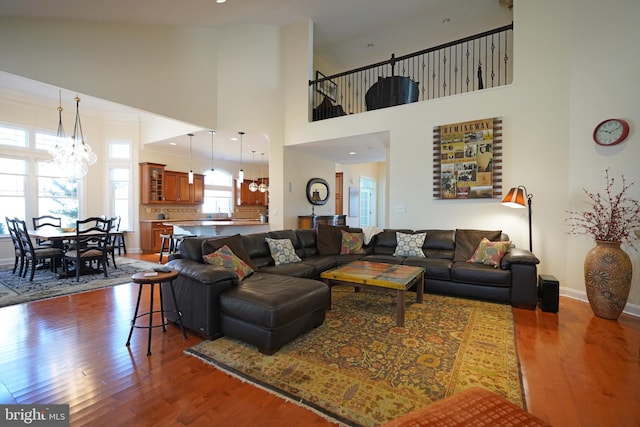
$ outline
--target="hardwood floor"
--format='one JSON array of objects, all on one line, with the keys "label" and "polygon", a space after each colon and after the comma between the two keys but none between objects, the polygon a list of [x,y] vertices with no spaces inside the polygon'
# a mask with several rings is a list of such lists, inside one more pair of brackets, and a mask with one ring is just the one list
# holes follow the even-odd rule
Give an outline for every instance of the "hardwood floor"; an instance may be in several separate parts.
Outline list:
[{"label": "hardwood floor", "polygon": [[[66,403],[70,405],[71,425],[138,425],[142,426],[197,425],[271,426],[276,425],[332,425],[316,414],[222,373],[195,358],[184,355],[183,350],[202,340],[191,333],[185,341],[178,327],[171,325],[166,333],[153,329],[152,356],[146,356],[147,330],[135,330],[130,348],[125,346],[137,294],[137,285],[127,284],[71,296],[0,308],[0,403]],[[561,297],[559,314],[515,309],[517,339],[528,409],[532,413],[555,426],[640,426],[640,319],[624,315],[616,322],[594,317],[588,304]],[[157,255],[130,256],[157,262]],[[140,308],[149,307],[146,291]]]}]

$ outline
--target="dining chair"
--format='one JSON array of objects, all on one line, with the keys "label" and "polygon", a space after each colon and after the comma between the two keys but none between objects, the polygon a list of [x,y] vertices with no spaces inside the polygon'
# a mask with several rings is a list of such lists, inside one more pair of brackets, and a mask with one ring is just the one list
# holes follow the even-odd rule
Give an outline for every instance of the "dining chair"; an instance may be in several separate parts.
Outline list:
[{"label": "dining chair", "polygon": [[114,228],[117,233],[114,235],[112,240],[114,248],[118,250],[119,257],[123,251],[126,255],[126,246],[124,238],[124,234],[120,233],[121,217],[119,216],[115,216],[111,218],[114,220],[116,224]]},{"label": "dining chair", "polygon": [[[109,223],[109,240],[107,244],[107,251],[109,255],[111,255],[112,260],[115,268],[117,269],[115,258],[115,254],[116,240],[117,235],[111,234],[116,232],[119,225],[119,217],[112,217],[108,219]],[[107,261],[108,263],[108,258]]]},{"label": "dining chair", "polygon": [[69,277],[71,262],[74,265],[76,281],[79,281],[80,274],[86,271],[93,271],[86,268],[87,263],[97,262],[99,267],[101,264],[104,277],[108,277],[107,267],[108,263],[108,256],[107,247],[109,240],[110,220],[97,217],[91,217],[86,219],[76,221],[76,235],[74,239],[73,245],[69,246],[64,253],[64,261],[65,277]]},{"label": "dining chair", "polygon": [[[43,215],[41,216],[32,218],[33,228],[35,230],[45,227],[51,227],[57,229],[61,229],[61,217],[58,217],[50,215]],[[52,242],[36,238],[36,243],[38,247],[52,247]]]},{"label": "dining chair", "polygon": [[6,222],[8,230],[12,240],[14,248],[14,254],[15,258],[14,263],[12,274],[15,274],[16,270],[18,270],[18,275],[22,276],[23,269],[24,265],[24,250],[22,246],[21,242],[18,236],[16,226],[15,219],[5,217]]},{"label": "dining chair", "polygon": [[34,276],[37,264],[41,261],[49,261],[51,270],[57,273],[57,264],[62,259],[63,251],[61,248],[47,247],[43,247],[35,248],[28,232],[26,222],[18,219],[15,220],[17,233],[24,253],[24,269],[22,277],[26,277],[27,270],[30,268],[30,274],[29,281],[32,281]]}]

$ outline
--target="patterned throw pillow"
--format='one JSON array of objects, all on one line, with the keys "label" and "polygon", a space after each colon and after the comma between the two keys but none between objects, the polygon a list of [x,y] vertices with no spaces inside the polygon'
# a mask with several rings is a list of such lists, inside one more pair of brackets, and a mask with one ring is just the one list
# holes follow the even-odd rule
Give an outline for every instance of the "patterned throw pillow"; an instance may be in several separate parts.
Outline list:
[{"label": "patterned throw pillow", "polygon": [[490,242],[487,238],[483,238],[473,255],[467,262],[474,263],[479,263],[496,267],[496,268],[500,266],[500,262],[503,257],[508,251],[511,245],[511,241],[504,241]]},{"label": "patterned throw pillow", "polygon": [[271,253],[271,257],[275,260],[275,265],[283,265],[303,261],[297,255],[294,247],[290,239],[274,239],[267,237],[265,239],[269,247]]},{"label": "patterned throw pillow", "polygon": [[204,262],[211,265],[220,266],[226,268],[230,268],[234,270],[238,276],[240,282],[254,271],[250,266],[241,259],[235,255],[227,245],[223,245],[221,248],[214,252],[203,256]]},{"label": "patterned throw pillow", "polygon": [[425,257],[422,247],[426,237],[426,233],[409,234],[400,232],[396,232],[397,245],[393,256],[420,257]]},{"label": "patterned throw pillow", "polygon": [[365,250],[363,249],[364,239],[364,233],[352,233],[341,230],[341,247],[340,254],[366,254]]}]

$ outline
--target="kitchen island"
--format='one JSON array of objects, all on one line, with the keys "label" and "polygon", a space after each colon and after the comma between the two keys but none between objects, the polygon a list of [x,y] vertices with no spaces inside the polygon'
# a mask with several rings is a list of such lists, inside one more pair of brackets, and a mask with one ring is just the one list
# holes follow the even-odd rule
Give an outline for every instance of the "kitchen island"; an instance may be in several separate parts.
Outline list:
[{"label": "kitchen island", "polygon": [[168,226],[173,226],[173,234],[186,234],[202,236],[227,236],[237,234],[248,234],[269,231],[269,224],[261,222],[260,220],[242,219],[227,219],[221,220],[213,219],[208,220],[166,220],[162,223]]}]

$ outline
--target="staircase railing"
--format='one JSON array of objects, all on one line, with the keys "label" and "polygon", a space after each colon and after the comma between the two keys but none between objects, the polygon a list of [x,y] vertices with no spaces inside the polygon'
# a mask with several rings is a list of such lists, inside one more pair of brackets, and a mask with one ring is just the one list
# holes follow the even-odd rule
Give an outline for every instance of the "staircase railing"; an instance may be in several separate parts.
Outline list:
[{"label": "staircase railing", "polygon": [[[511,84],[512,80],[513,23],[508,25],[417,52],[397,57],[393,53],[389,60],[324,77],[320,72],[316,72],[316,79],[308,83],[313,89],[311,103],[313,109],[313,121],[318,120],[411,102],[422,101]],[[379,97],[383,94],[382,107]],[[410,85],[403,88],[399,84]],[[394,77],[391,82],[387,77]]]}]

